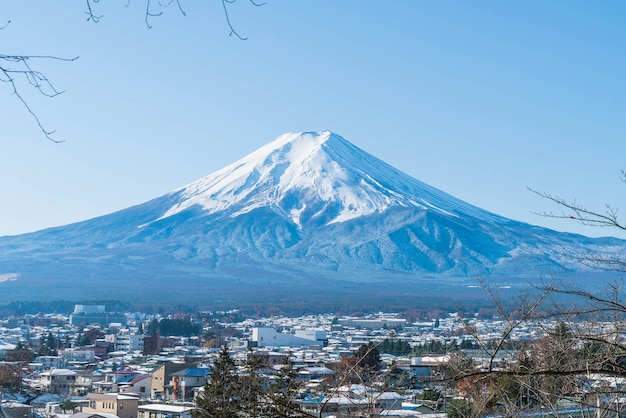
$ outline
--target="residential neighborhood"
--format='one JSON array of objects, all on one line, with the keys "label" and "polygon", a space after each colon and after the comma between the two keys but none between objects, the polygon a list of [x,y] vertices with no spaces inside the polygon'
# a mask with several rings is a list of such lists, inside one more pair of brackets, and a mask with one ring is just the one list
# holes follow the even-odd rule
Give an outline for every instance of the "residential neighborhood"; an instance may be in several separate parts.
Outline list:
[{"label": "residential neighborhood", "polygon": [[[232,322],[208,321],[192,316],[171,318],[135,313],[118,313],[107,315],[104,307],[82,307],[77,311],[92,310],[78,323],[75,315],[44,314],[16,316],[0,320],[0,383],[2,387],[2,417],[50,417],[189,418],[197,407],[196,401],[211,380],[212,368],[224,348],[242,373],[251,358],[258,362],[261,376],[267,388],[278,378],[281,369],[289,364],[296,373],[294,399],[300,410],[313,416],[440,417],[449,416],[446,404],[465,397],[464,389],[447,383],[443,376],[445,368],[456,351],[480,364],[495,360],[477,344],[497,340],[506,329],[507,321],[494,318],[462,317],[452,312],[440,318],[413,320],[386,313],[348,317],[320,315],[242,319]],[[375,373],[354,375],[356,364],[347,362],[365,347],[376,348]],[[510,331],[509,342],[524,341],[539,337],[546,327],[520,327]],[[182,335],[160,335],[158,331],[147,332],[159,324],[184,324]],[[515,351],[502,349],[497,354],[497,361],[505,363],[515,358]],[[197,330],[192,335],[187,332],[187,325]],[[352,374],[346,374],[346,363]]]}]

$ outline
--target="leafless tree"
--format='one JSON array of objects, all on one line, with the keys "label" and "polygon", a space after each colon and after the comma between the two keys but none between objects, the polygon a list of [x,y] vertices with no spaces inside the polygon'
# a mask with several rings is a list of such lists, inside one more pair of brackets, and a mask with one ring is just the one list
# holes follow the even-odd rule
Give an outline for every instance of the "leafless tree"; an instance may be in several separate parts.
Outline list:
[{"label": "leafless tree", "polygon": [[[560,208],[560,211],[539,212],[536,214],[550,218],[571,220],[585,226],[615,229],[624,232],[626,231],[626,220],[619,217],[619,209],[609,204],[604,204],[604,209],[600,210],[591,209],[575,201],[570,201],[559,196],[533,189],[528,189],[533,193],[554,203]],[[626,260],[623,254],[603,252],[604,253],[592,253],[576,254],[572,256],[593,268],[610,271],[626,272]],[[626,171],[622,170],[620,174],[620,180],[626,185]]]},{"label": "leafless tree", "polygon": [[[522,298],[514,303],[507,301],[483,283],[484,288],[491,297],[503,322],[499,337],[488,340],[476,324],[468,324],[482,348],[482,355],[471,358],[461,355],[451,361],[446,370],[446,380],[452,390],[464,399],[464,406],[450,416],[481,416],[489,412],[506,418],[543,411],[545,416],[626,417],[626,290],[621,279],[605,285],[583,287],[555,278],[551,282],[536,287],[536,295]],[[607,205],[605,211],[595,211],[553,195],[533,191],[561,207],[561,213],[541,213],[545,216],[569,219],[588,225],[626,230],[626,226],[618,217],[618,211]],[[601,269],[622,272],[626,270],[623,254],[585,254],[576,257]],[[527,340],[512,340],[514,333],[522,328],[533,331],[536,336]],[[622,171],[622,180],[626,182],[626,174]]]},{"label": "leafless tree", "polygon": [[[64,141],[54,136],[55,130],[51,130],[45,127],[37,113],[31,106],[23,93],[25,88],[32,87],[40,94],[47,97],[54,97],[64,92],[55,87],[52,82],[40,68],[39,63],[46,60],[71,61],[78,59],[78,57],[64,58],[53,55],[32,55],[6,54],[0,53],[0,81],[7,85],[10,93],[17,98],[20,103],[32,117],[39,129],[46,138],[56,143]],[[144,20],[147,27],[152,28],[151,20],[163,14],[165,10],[174,4],[182,16],[187,16],[180,0],[161,0],[157,1],[143,0],[145,9]],[[229,6],[237,2],[237,0],[220,0],[223,6],[224,16],[231,35],[241,40],[247,40],[233,26],[229,13]],[[100,0],[86,0],[86,10],[87,20],[92,22],[97,23],[103,18],[103,14],[98,11]],[[12,21],[9,20],[0,26],[0,30],[6,30]],[[252,0],[247,0],[251,5],[259,7],[265,5]],[[130,6],[130,0],[125,0],[126,7]]]},{"label": "leafless tree", "polygon": [[[4,54],[0,53],[0,81],[4,83],[9,87],[9,91],[14,95],[27,111],[34,119],[37,125],[46,138],[54,142],[63,142],[52,137],[55,131],[51,130],[45,128],[37,114],[31,107],[23,95],[22,92],[25,87],[32,87],[40,94],[47,97],[55,97],[63,92],[58,90],[44,73],[38,69],[38,64],[43,60],[75,61],[78,57],[70,58],[62,58],[54,56],[38,55],[24,55]],[[7,21],[0,29],[5,31],[11,22]]]}]

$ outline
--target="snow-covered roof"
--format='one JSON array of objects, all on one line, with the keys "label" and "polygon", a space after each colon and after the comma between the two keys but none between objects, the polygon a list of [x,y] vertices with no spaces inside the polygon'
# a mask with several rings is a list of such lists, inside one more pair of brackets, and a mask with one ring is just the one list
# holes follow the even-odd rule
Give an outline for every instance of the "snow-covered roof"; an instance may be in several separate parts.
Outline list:
[{"label": "snow-covered roof", "polygon": [[69,376],[76,375],[76,372],[72,370],[66,369],[51,369],[53,370],[46,371],[41,373],[42,376]]},{"label": "snow-covered roof", "polygon": [[142,405],[138,407],[139,410],[152,411],[159,411],[175,413],[180,413],[195,409],[195,407],[187,406],[176,405],[164,404],[148,404],[146,405]]},{"label": "snow-covered roof", "polygon": [[16,345],[0,341],[0,351],[14,350],[16,347]]}]

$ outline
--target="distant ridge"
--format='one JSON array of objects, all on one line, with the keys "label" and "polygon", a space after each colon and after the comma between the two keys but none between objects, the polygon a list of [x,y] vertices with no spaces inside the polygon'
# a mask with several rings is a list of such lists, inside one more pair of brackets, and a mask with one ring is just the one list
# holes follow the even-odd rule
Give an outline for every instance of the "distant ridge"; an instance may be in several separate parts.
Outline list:
[{"label": "distant ridge", "polygon": [[469,204],[409,176],[360,149],[335,133],[325,131],[285,134],[243,158],[199,180],[143,204],[82,222],[13,237],[0,237],[0,277],[12,278],[0,282],[0,301],[28,298],[42,291],[46,297],[82,297],[93,293],[159,300],[175,297],[196,299],[219,294],[219,298],[258,297],[251,288],[270,288],[278,293],[300,291],[313,283],[340,287],[348,283],[370,286],[374,283],[402,287],[420,286],[426,291],[447,293],[452,287],[460,289],[480,276],[509,283],[520,283],[554,274],[590,272],[567,254],[589,251],[625,249],[624,241],[613,239],[593,239],[578,235],[561,233],[504,218]]}]

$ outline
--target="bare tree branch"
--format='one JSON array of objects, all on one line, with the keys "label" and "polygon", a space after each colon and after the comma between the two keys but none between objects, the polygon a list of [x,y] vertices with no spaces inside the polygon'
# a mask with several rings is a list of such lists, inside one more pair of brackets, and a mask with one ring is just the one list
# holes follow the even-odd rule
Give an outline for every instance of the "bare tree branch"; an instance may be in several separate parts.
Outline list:
[{"label": "bare tree branch", "polygon": [[[614,208],[606,203],[604,212],[591,210],[573,201],[571,202],[558,196],[542,192],[529,188],[530,191],[538,195],[555,203],[564,209],[561,213],[545,212],[535,213],[545,217],[561,219],[570,219],[576,221],[585,226],[604,227],[614,227],[626,231],[626,223],[621,222],[618,217],[618,209]],[[626,180],[626,175],[622,170],[622,180]]]},{"label": "bare tree branch", "polygon": [[87,21],[91,21],[95,23],[98,23],[103,16],[104,15],[95,15],[93,12],[92,6],[92,2],[97,3],[100,1],[98,0],[86,0],[87,5],[87,9],[85,12],[87,15]]},{"label": "bare tree branch", "polygon": [[[182,6],[180,0],[173,0],[157,1],[156,10],[152,0],[144,0],[145,2],[144,22],[149,29],[152,29],[151,18],[160,16],[163,14],[163,10],[175,3],[180,13],[186,17],[186,13]],[[230,31],[229,35],[233,35],[241,40],[247,40],[248,38],[240,35],[234,27],[230,19],[228,5],[236,3],[238,0],[221,0],[226,22]],[[100,3],[100,0],[86,0],[87,4],[87,8],[86,13],[88,17],[87,20],[95,23],[99,22],[103,15],[94,13],[94,4]],[[265,2],[260,3],[253,0],[248,0],[251,5],[258,7],[265,6]],[[129,6],[131,0],[127,0],[126,7]]]},{"label": "bare tree branch", "polygon": [[33,87],[42,95],[49,97],[54,97],[64,92],[57,90],[45,74],[40,71],[33,68],[29,63],[33,60],[49,60],[74,61],[79,57],[69,58],[63,58],[52,56],[24,55],[10,55],[0,54],[0,81],[9,84],[12,94],[14,94],[34,119],[37,125],[46,138],[56,143],[64,141],[52,137],[55,131],[46,129],[38,116],[33,110],[20,91],[18,87],[18,81],[21,76],[29,85]]},{"label": "bare tree branch", "polygon": [[[44,73],[30,66],[29,62],[35,59],[48,59],[66,61],[73,61],[78,58],[62,58],[54,56],[20,55],[12,55],[0,54],[0,81],[9,84],[11,93],[15,95],[35,121],[40,130],[46,138],[56,143],[64,141],[53,137],[55,130],[46,129],[38,115],[33,109],[22,93],[18,81],[21,76],[41,94],[48,97],[55,97],[63,92],[56,89]],[[180,0],[157,0],[158,10],[154,9],[152,0],[145,0],[145,8],[144,22],[148,28],[152,28],[150,20],[163,14],[163,9],[175,3],[180,13],[186,16]],[[97,23],[103,18],[103,14],[99,14],[95,9],[95,5],[99,4],[101,0],[86,0],[86,10],[87,20]],[[234,28],[229,16],[227,3],[233,4],[238,0],[222,0],[226,21],[230,30],[230,35],[234,35],[241,40],[246,40]],[[259,3],[249,0],[253,6],[262,6],[266,3]],[[0,30],[4,29],[12,22],[9,20],[1,26]],[[126,0],[126,7],[130,5],[130,0]]]}]

